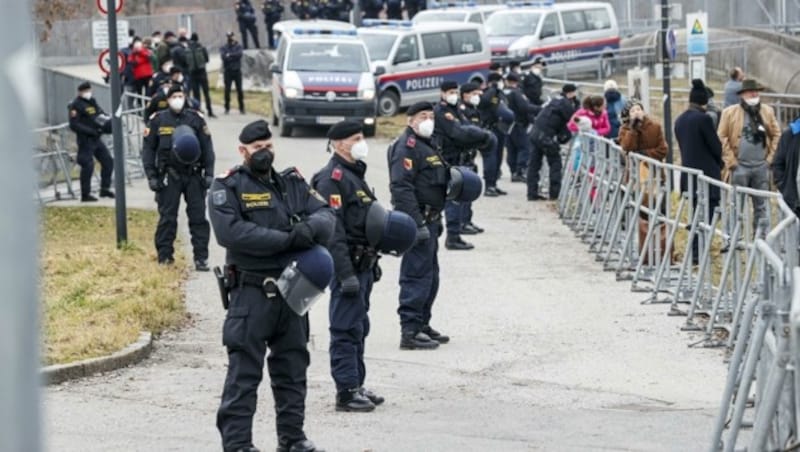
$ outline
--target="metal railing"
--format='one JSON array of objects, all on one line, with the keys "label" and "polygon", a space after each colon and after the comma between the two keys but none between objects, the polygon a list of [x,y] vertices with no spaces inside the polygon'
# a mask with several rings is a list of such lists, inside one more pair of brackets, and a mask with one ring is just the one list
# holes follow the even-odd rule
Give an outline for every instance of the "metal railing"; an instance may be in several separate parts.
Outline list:
[{"label": "metal railing", "polygon": [[[796,372],[800,357],[800,290],[798,264],[800,221],[778,193],[733,186],[707,177],[698,170],[667,164],[634,152],[626,152],[609,140],[581,134],[580,143],[566,155],[565,176],[557,207],[562,219],[590,249],[605,270],[615,272],[618,280],[631,281],[632,291],[648,293],[642,304],[668,304],[668,315],[687,317],[682,328],[700,335],[690,346],[725,347],[732,350],[728,379],[708,451],[732,451],[740,443],[750,442],[749,451],[786,450],[796,446],[800,424],[800,372]],[[745,410],[752,406],[755,412],[753,426],[743,419]],[[723,435],[726,425],[729,431],[723,444]],[[749,435],[739,434],[749,428]]]}]

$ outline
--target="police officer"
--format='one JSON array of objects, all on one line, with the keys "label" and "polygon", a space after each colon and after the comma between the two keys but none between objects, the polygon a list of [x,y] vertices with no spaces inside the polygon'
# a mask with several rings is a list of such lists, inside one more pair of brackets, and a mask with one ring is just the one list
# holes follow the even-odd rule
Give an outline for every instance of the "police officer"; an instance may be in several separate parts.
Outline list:
[{"label": "police officer", "polygon": [[486,174],[487,168],[484,168],[485,196],[494,197],[508,194],[496,186],[500,175],[500,168],[503,158],[503,153],[509,129],[513,123],[514,115],[507,106],[507,100],[504,93],[503,79],[499,72],[489,72],[486,88],[481,95],[481,101],[478,107],[484,127],[494,134],[496,141],[496,148],[493,155],[495,173]]},{"label": "police officer", "polygon": [[248,49],[248,32],[251,34],[254,42],[255,48],[260,48],[257,25],[256,24],[257,20],[255,10],[249,0],[238,0],[234,6],[241,35],[244,49]]},{"label": "police officer", "polygon": [[384,402],[384,398],[379,396],[363,387],[365,377],[364,346],[370,327],[368,314],[375,275],[379,272],[377,250],[370,245],[367,239],[366,223],[367,213],[377,199],[364,179],[367,166],[364,161],[368,153],[368,147],[364,137],[361,122],[348,120],[338,123],[331,128],[327,135],[334,153],[330,161],[312,178],[312,185],[336,213],[337,225],[329,246],[334,262],[336,276],[331,283],[331,298],[329,306],[330,334],[330,365],[337,392],[336,411],[368,412]]},{"label": "police officer", "polygon": [[[160,216],[155,235],[155,244],[158,254],[158,263],[169,265],[173,263],[174,242],[177,228],[177,217],[181,196],[185,197],[196,271],[208,271],[208,260],[209,225],[205,213],[205,194],[213,179],[215,157],[209,130],[203,117],[199,112],[185,107],[185,94],[181,85],[173,85],[169,90],[167,98],[169,108],[154,114],[145,133],[142,153],[143,165],[150,189],[155,192]],[[180,125],[190,126],[198,142],[198,150],[193,153],[174,149],[177,139],[173,134]]]},{"label": "police officer", "polygon": [[78,96],[68,105],[69,113],[69,125],[71,130],[76,133],[78,150],[77,155],[77,162],[81,167],[80,175],[81,197],[81,202],[95,202],[99,199],[91,195],[91,180],[94,172],[95,158],[101,163],[101,184],[99,193],[100,197],[114,198],[114,194],[110,189],[113,166],[113,160],[108,149],[101,139],[101,135],[111,133],[111,119],[104,112],[92,95],[90,82],[83,82],[78,87]]},{"label": "police officer", "polygon": [[529,101],[519,88],[520,77],[516,72],[510,72],[506,77],[508,88],[506,92],[509,108],[514,112],[515,122],[510,132],[507,147],[507,163],[512,173],[511,182],[525,182],[527,177],[527,170],[531,146],[528,134],[528,129],[541,108]]},{"label": "police officer", "polygon": [[[480,103],[482,92],[479,85],[469,81],[468,83],[462,84],[460,88],[461,100],[458,108],[462,115],[466,120],[467,124],[479,128],[483,128],[480,113],[477,108]],[[493,133],[487,130],[488,134],[489,144],[484,147],[479,149],[482,159],[484,168],[484,178],[491,177],[490,175],[496,175],[497,169],[496,152],[497,140]],[[473,215],[472,202],[462,202],[462,226],[460,231],[462,235],[470,235],[482,233],[484,229],[479,227],[472,222]],[[475,153],[473,152],[463,159],[461,166],[465,166],[477,173],[478,169],[475,160]]]},{"label": "police officer", "polygon": [[282,2],[279,0],[266,0],[263,5],[262,9],[268,37],[268,44],[270,49],[275,49],[276,45],[275,46],[274,32],[273,28],[274,24],[280,21],[284,8]]},{"label": "police officer", "polygon": [[417,13],[421,10],[426,10],[426,0],[405,0],[405,4],[407,15],[408,20],[412,20]]},{"label": "police officer", "polygon": [[542,96],[543,92],[543,80],[542,78],[543,70],[547,65],[544,59],[540,55],[534,59],[534,60],[530,69],[525,75],[522,81],[522,91],[531,103],[540,106],[543,104]]},{"label": "police officer", "polygon": [[304,452],[319,451],[303,432],[306,390],[306,373],[309,363],[307,346],[309,331],[308,316],[297,314],[272,281],[279,278],[285,267],[287,254],[314,248],[315,244],[327,243],[333,231],[335,217],[322,198],[312,190],[294,167],[279,173],[273,168],[274,150],[267,122],[260,120],[244,126],[239,137],[239,150],[244,162],[213,182],[208,198],[210,218],[218,243],[226,249],[226,270],[230,303],[223,329],[223,342],[228,352],[228,370],[217,418],[217,424],[225,451],[258,452],[252,443],[252,423],[256,408],[257,390],[261,382],[266,350],[271,349],[267,361],[275,405],[278,452]]},{"label": "police officer", "polygon": [[[436,139],[441,148],[442,154],[447,164],[454,166],[464,165],[470,167],[476,149],[489,149],[493,140],[492,134],[476,126],[471,126],[459,107],[459,93],[458,84],[454,81],[444,81],[441,85],[441,101],[434,107],[435,115]],[[475,226],[468,226],[469,206],[453,201],[448,201],[445,208],[447,231],[445,247],[450,250],[469,250],[475,247],[461,238],[462,228],[466,228],[469,233],[474,234],[483,231]]]},{"label": "police officer", "polygon": [[441,214],[444,207],[448,180],[448,168],[432,141],[435,125],[433,107],[429,102],[419,102],[407,108],[408,127],[392,144],[388,151],[390,175],[390,189],[394,208],[410,215],[418,227],[416,244],[402,257],[399,282],[400,288],[398,313],[401,325],[400,349],[433,349],[449,341],[449,337],[440,333],[430,326],[432,308],[439,287],[438,238],[442,233]]},{"label": "police officer", "polygon": [[572,84],[567,84],[562,87],[561,97],[553,100],[545,106],[536,119],[531,137],[531,142],[533,146],[527,180],[527,200],[534,201],[545,199],[539,193],[539,187],[540,173],[543,159],[547,158],[549,169],[549,196],[551,200],[557,199],[560,193],[562,173],[562,162],[560,152],[560,144],[566,143],[572,137],[567,125],[575,111],[574,99],[577,93],[577,87]]},{"label": "police officer", "polygon": [[383,0],[358,0],[361,4],[361,10],[363,13],[363,19],[378,19],[381,11],[383,10],[384,5]]},{"label": "police officer", "polygon": [[219,49],[223,64],[224,96],[224,102],[225,114],[229,114],[231,88],[234,83],[236,87],[238,105],[241,114],[245,114],[242,83],[241,61],[243,56],[243,48],[235,39],[233,32],[227,32],[227,43]]},{"label": "police officer", "polygon": [[190,91],[186,84],[181,69],[173,66],[170,70],[170,74],[169,78],[161,78],[157,81],[159,88],[152,96],[145,110],[145,122],[149,121],[153,114],[158,111],[164,110],[168,107],[167,96],[170,89],[173,85],[180,85],[186,94]]},{"label": "police officer", "polygon": [[291,11],[301,20],[307,20],[316,18],[318,11],[318,9],[315,4],[315,0],[292,0],[290,6]]},{"label": "police officer", "polygon": [[386,11],[387,19],[394,20],[403,20],[402,0],[386,0]]}]

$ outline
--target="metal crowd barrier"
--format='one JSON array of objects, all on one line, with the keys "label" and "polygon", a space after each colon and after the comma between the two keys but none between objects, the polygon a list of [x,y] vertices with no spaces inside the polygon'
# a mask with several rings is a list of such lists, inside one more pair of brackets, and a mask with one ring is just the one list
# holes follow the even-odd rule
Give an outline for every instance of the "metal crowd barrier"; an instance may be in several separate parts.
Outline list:
[{"label": "metal crowd barrier", "polygon": [[[708,451],[733,451],[740,444],[749,443],[748,451],[800,450],[800,372],[794,372],[800,365],[800,291],[798,261],[800,221],[778,193],[733,186],[704,176],[700,171],[660,162],[635,152],[627,153],[608,139],[582,134],[580,145],[573,148],[567,158],[558,208],[561,218],[589,248],[606,271],[615,271],[618,280],[631,281],[632,291],[648,293],[642,304],[669,304],[668,315],[686,317],[682,328],[697,337],[689,346],[724,347],[731,353],[729,375]],[[754,409],[753,423],[744,420],[745,409]],[[762,205],[760,216],[754,209]]]},{"label": "metal crowd barrier", "polygon": [[[81,191],[73,186],[73,182],[78,178],[78,173],[75,169],[77,148],[75,134],[69,128],[68,122],[58,125],[40,128],[32,131],[36,135],[33,160],[39,176],[35,186],[36,197],[41,204],[67,199],[76,199]],[[148,97],[126,92],[121,99],[122,110],[120,111],[123,128],[123,139],[126,168],[125,174],[126,182],[130,185],[133,180],[145,177],[141,161],[141,153],[144,127],[143,116]],[[109,134],[102,138],[113,156],[113,141]],[[99,183],[99,174],[96,170],[94,184]]]}]

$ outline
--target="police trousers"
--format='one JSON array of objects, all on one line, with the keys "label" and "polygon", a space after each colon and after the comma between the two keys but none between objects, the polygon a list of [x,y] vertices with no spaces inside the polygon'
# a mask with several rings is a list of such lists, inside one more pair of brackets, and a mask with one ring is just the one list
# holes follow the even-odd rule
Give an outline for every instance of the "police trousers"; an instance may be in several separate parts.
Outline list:
[{"label": "police trousers", "polygon": [[331,337],[329,349],[331,374],[336,386],[337,392],[341,392],[363,386],[366,374],[364,359],[365,342],[370,330],[370,324],[368,313],[370,306],[370,297],[374,281],[373,268],[357,275],[360,285],[359,295],[355,296],[344,296],[341,291],[341,284],[335,277],[331,285],[331,297],[329,307],[329,329]]},{"label": "police trousers", "polygon": [[227,70],[223,72],[224,89],[224,104],[225,112],[228,113],[230,109],[230,105],[231,87],[235,84],[237,95],[237,100],[240,112],[244,113],[244,103],[242,81],[242,74],[241,70],[227,71]]},{"label": "police trousers", "polygon": [[399,281],[400,288],[398,314],[400,318],[402,332],[418,332],[423,326],[428,325],[432,316],[432,309],[439,287],[438,238],[443,230],[440,221],[426,226],[430,232],[430,239],[417,243],[402,256]]},{"label": "police trousers", "polygon": [[561,159],[560,148],[556,142],[543,142],[537,139],[532,139],[532,149],[530,161],[528,166],[527,181],[527,195],[529,199],[539,195],[539,191],[540,175],[544,159],[547,160],[549,171],[549,199],[557,199],[560,193],[562,176],[562,168],[563,164]]},{"label": "police trousers", "polygon": [[186,203],[186,212],[189,222],[189,227],[194,256],[194,260],[208,260],[208,245],[210,237],[210,227],[206,217],[205,204],[206,190],[203,178],[198,174],[176,174],[168,171],[166,179],[166,186],[156,194],[156,201],[158,205],[159,219],[155,235],[155,244],[158,254],[159,261],[171,259],[174,253],[174,241],[176,236],[178,223],[177,218],[181,196],[183,196]]},{"label": "police trousers", "polygon": [[493,128],[492,131],[497,141],[496,156],[495,155],[496,169],[496,175],[494,179],[495,185],[496,187],[496,182],[500,177],[505,145],[507,140],[507,135],[496,128]]},{"label": "police trousers", "polygon": [[217,417],[217,426],[221,434],[224,451],[252,445],[252,425],[257,406],[257,390],[262,380],[265,355],[268,347],[267,364],[275,406],[278,443],[287,447],[296,442],[306,439],[303,431],[306,391],[306,372],[310,362],[307,346],[309,335],[308,316],[299,316],[289,308],[280,295],[268,300],[261,287],[243,286],[231,290],[230,304],[223,327],[223,342],[228,352],[228,369]]},{"label": "police trousers", "polygon": [[[499,162],[498,157],[498,148],[499,142],[496,134],[493,132],[491,135],[490,145],[487,149],[480,151],[480,153],[482,160],[484,184],[486,188],[491,187],[495,187],[498,179]],[[502,153],[502,149],[499,152]]]},{"label": "police trousers", "polygon": [[242,36],[242,45],[244,50],[248,49],[248,32],[251,34],[254,42],[255,48],[260,48],[257,25],[255,21],[250,22],[243,20],[239,20],[239,26],[240,32]]},{"label": "police trousers", "polygon": [[77,154],[77,162],[81,168],[80,175],[81,196],[91,195],[91,182],[95,167],[95,158],[101,163],[101,189],[109,189],[111,185],[111,179],[113,172],[113,159],[108,149],[99,137],[95,138],[79,139],[79,146]]},{"label": "police trousers", "polygon": [[512,174],[521,174],[525,172],[527,167],[530,156],[531,148],[525,125],[517,123],[513,128],[506,143],[507,147],[507,163]]}]

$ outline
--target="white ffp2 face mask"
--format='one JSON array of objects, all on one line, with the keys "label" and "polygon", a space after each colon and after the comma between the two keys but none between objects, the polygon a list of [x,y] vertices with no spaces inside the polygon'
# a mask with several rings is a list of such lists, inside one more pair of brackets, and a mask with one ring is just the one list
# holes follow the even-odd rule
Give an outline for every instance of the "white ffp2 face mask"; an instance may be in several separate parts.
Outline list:
[{"label": "white ffp2 face mask", "polygon": [[435,124],[432,119],[427,119],[419,123],[417,132],[420,136],[424,138],[428,138],[432,136],[434,131]]},{"label": "white ffp2 face mask", "polygon": [[480,96],[478,95],[472,95],[469,99],[470,104],[477,107],[480,103]]},{"label": "white ffp2 face mask", "polygon": [[168,103],[171,109],[176,112],[182,110],[185,104],[185,98],[180,97],[182,98],[177,98],[169,99]]},{"label": "white ffp2 face mask", "polygon": [[368,146],[365,140],[361,139],[352,146],[350,151],[352,158],[358,161],[362,161],[366,159],[368,155]]},{"label": "white ffp2 face mask", "polygon": [[87,91],[80,94],[81,97],[86,100],[90,100],[92,97],[92,93],[91,91]]},{"label": "white ffp2 face mask", "polygon": [[458,100],[458,95],[456,94],[450,94],[445,97],[445,100],[449,105],[454,106],[457,104]]},{"label": "white ffp2 face mask", "polygon": [[745,99],[746,104],[752,107],[758,105],[760,102],[760,97],[754,97],[756,98],[751,98]]}]

